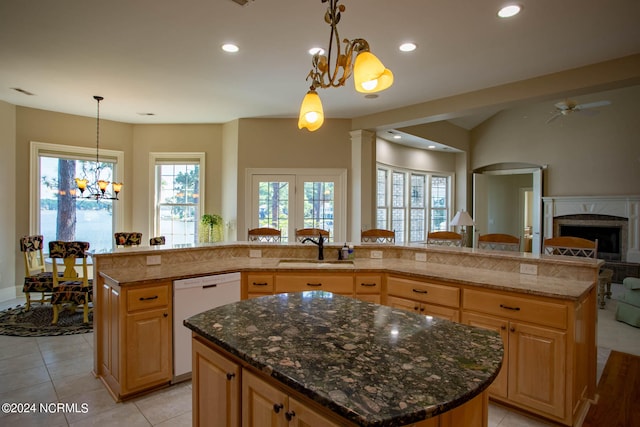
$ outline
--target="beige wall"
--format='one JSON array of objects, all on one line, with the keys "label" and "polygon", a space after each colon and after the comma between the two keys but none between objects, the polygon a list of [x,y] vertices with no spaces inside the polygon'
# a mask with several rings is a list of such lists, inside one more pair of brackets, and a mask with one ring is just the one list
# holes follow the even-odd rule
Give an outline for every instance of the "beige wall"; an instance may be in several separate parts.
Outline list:
[{"label": "beige wall", "polygon": [[14,297],[15,293],[14,288],[22,279],[24,270],[22,259],[17,251],[16,220],[16,210],[13,202],[19,187],[15,185],[16,161],[15,137],[16,133],[16,107],[0,100],[0,146],[2,154],[0,161],[0,182],[3,182],[4,202],[0,206],[0,301]]},{"label": "beige wall", "polygon": [[[242,239],[247,227],[244,216],[245,206],[245,181],[247,168],[350,168],[351,161],[350,120],[327,120],[320,130],[313,133],[299,130],[297,126],[297,119],[241,119],[239,124],[238,141],[238,215],[237,222],[238,238]],[[348,180],[352,173],[348,170]]]},{"label": "beige wall", "polygon": [[640,97],[640,85],[630,88],[607,91],[579,98],[582,103],[609,100],[613,104],[598,109],[598,113],[593,115],[582,113],[561,117],[549,124],[545,123],[552,113],[553,103],[547,102],[524,106],[502,111],[476,128],[472,132],[471,164],[474,169],[501,162],[518,162],[549,166],[544,175],[543,196],[615,195],[640,194],[640,122],[638,112],[638,101]]},{"label": "beige wall", "polygon": [[381,139],[377,139],[376,144],[376,158],[377,162],[396,167],[433,172],[440,172],[453,173],[456,169],[456,159],[455,154],[438,151],[423,150],[392,143]]}]

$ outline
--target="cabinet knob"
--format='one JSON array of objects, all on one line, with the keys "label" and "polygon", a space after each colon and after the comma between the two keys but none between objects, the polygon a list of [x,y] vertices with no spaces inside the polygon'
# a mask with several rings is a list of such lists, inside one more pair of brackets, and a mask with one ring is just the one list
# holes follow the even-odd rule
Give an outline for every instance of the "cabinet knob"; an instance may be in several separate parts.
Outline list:
[{"label": "cabinet knob", "polygon": [[227,379],[230,380],[234,378],[235,377],[235,373],[230,372],[226,374]]},{"label": "cabinet knob", "polygon": [[163,313],[163,315],[165,318],[168,317],[168,313]]},{"label": "cabinet knob", "polygon": [[283,410],[284,405],[282,404],[277,404],[277,403],[273,405],[273,409],[275,413],[279,413],[282,408]]},{"label": "cabinet knob", "polygon": [[417,306],[414,306],[414,310],[417,311],[419,310],[419,306],[415,305]]},{"label": "cabinet knob", "polygon": [[288,420],[286,421],[291,421],[295,415],[295,412],[293,411],[289,411],[285,413],[285,418]]},{"label": "cabinet knob", "polygon": [[421,313],[422,312],[424,312],[424,308],[422,305],[420,308]]},{"label": "cabinet knob", "polygon": [[507,329],[506,325],[501,325],[501,330],[506,330]]},{"label": "cabinet knob", "polygon": [[511,332],[515,332],[516,331],[515,327],[511,327],[510,330]]}]

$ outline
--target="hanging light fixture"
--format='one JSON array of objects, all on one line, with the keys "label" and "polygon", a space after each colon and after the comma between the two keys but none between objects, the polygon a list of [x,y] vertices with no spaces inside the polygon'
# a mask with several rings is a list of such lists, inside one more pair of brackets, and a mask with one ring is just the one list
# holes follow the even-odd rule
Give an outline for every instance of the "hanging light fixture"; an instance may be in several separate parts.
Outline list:
[{"label": "hanging light fixture", "polygon": [[[119,194],[124,183],[119,183],[115,182],[111,183],[112,187],[112,194],[107,192],[107,189],[110,182],[100,179],[101,168],[99,158],[100,117],[100,103],[104,98],[100,96],[95,96],[93,97],[97,102],[96,137],[96,160],[95,183],[90,184],[88,179],[84,178],[75,178],[76,185],[81,194],[77,198],[100,200],[118,200],[118,194]],[[87,195],[84,195],[85,191],[89,191]]]},{"label": "hanging light fixture", "polygon": [[[311,79],[310,89],[304,97],[300,110],[298,125],[299,129],[306,128],[310,131],[315,131],[323,124],[324,116],[320,98],[316,91],[317,88],[324,88],[344,86],[346,81],[353,72],[355,88],[360,93],[374,93],[389,88],[393,83],[393,75],[391,71],[385,68],[381,61],[370,52],[369,44],[365,39],[343,40],[345,52],[341,53],[341,43],[337,27],[341,17],[341,13],[345,11],[345,5],[338,5],[339,0],[320,0],[324,3],[329,2],[330,4],[325,14],[325,20],[331,27],[329,47],[326,55],[314,54],[312,61],[312,69],[307,76],[307,80]],[[354,52],[356,54],[355,61],[353,61]]]}]

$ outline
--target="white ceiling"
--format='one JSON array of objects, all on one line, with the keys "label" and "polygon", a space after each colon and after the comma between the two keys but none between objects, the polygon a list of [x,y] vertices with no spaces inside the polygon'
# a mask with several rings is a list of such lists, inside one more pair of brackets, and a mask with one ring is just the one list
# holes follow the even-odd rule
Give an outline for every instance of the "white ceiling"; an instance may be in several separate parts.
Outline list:
[{"label": "white ceiling", "polygon": [[[1,0],[0,5],[0,100],[17,105],[85,116],[95,116],[94,95],[102,95],[101,118],[130,123],[222,123],[238,118],[261,117],[297,117],[299,105],[310,84],[304,80],[311,67],[309,47],[328,45],[329,29],[323,18],[327,4],[317,0],[255,0],[241,6],[231,0]],[[523,13],[507,21],[495,17],[502,0],[343,0],[346,10],[338,27],[341,38],[366,38],[373,52],[395,73],[395,84],[376,99],[367,99],[353,89],[352,79],[345,88],[320,90],[327,118],[352,118],[595,63],[640,52],[640,0],[521,0]],[[221,52],[220,45],[230,41],[240,45],[240,52],[232,55]],[[412,40],[419,48],[409,54],[397,51],[398,44]],[[472,127],[496,111],[459,122],[464,127]],[[18,88],[34,93],[30,97],[12,89]]]}]

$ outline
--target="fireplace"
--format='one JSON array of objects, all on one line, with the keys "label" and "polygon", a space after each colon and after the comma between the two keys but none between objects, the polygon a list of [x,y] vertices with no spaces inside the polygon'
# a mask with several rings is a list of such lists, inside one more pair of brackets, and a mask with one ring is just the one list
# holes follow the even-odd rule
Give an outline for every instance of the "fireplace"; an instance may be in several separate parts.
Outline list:
[{"label": "fireplace", "polygon": [[567,215],[554,218],[554,235],[559,236],[567,236],[580,237],[589,240],[598,242],[597,250],[598,258],[610,261],[623,261],[622,254],[626,252],[626,235],[629,221],[625,218],[605,215],[579,214],[577,215]]}]

